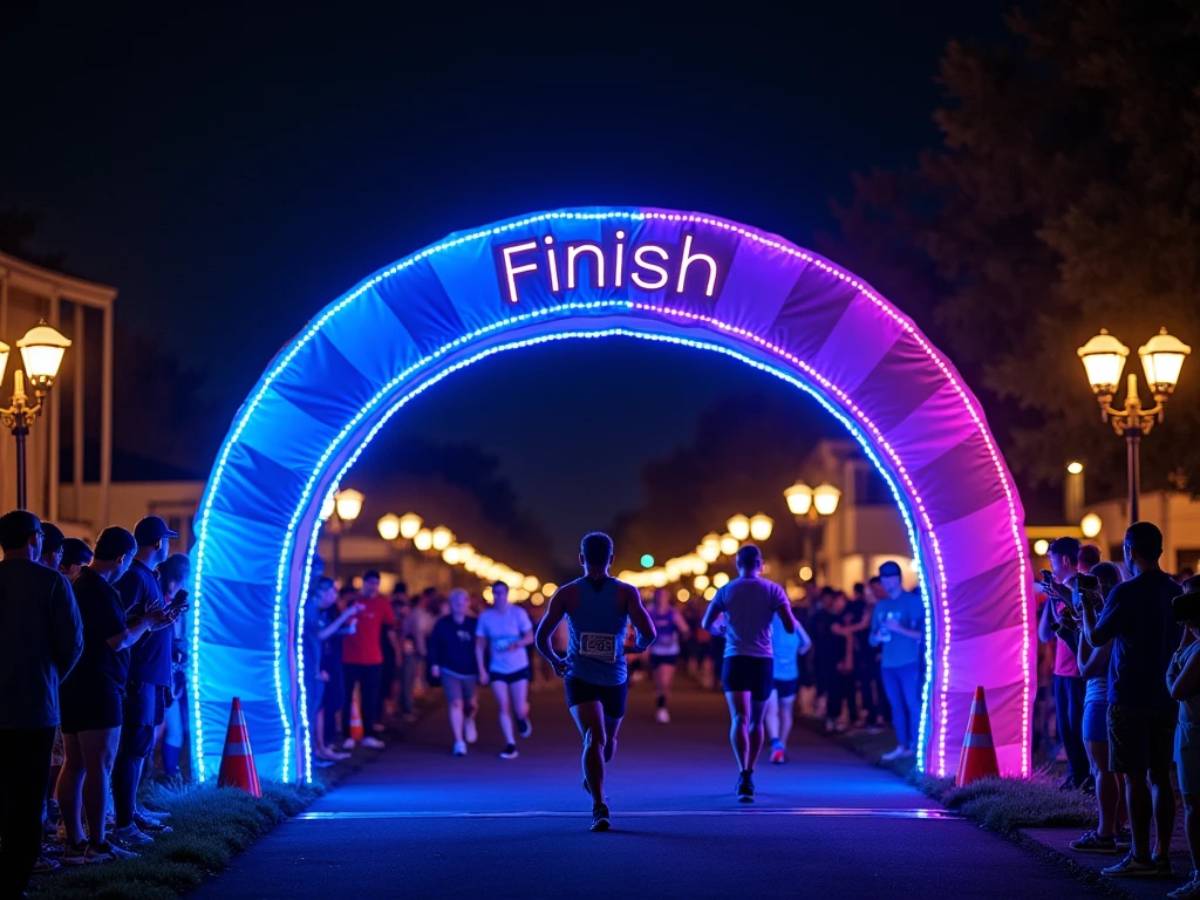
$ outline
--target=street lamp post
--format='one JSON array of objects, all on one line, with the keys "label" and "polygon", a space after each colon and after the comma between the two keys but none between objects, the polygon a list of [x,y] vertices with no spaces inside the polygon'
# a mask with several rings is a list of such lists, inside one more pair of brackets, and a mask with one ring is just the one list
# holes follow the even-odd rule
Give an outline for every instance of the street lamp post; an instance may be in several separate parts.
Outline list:
[{"label": "street lamp post", "polygon": [[804,536],[804,556],[815,572],[817,568],[815,535],[820,532],[823,526],[823,520],[833,515],[836,511],[840,502],[841,490],[826,481],[814,488],[799,480],[784,491],[785,500]]},{"label": "street lamp post", "polygon": [[321,511],[322,518],[326,520],[332,543],[332,571],[335,578],[340,574],[340,539],[361,513],[365,499],[362,493],[354,489],[336,491],[332,498],[332,503],[327,504]]},{"label": "street lamp post", "polygon": [[1126,380],[1126,394],[1123,409],[1114,408],[1113,401],[1130,350],[1104,328],[1077,351],[1086,371],[1089,383],[1101,408],[1102,420],[1110,422],[1116,434],[1125,438],[1127,451],[1127,477],[1129,516],[1131,523],[1139,520],[1140,470],[1140,440],[1157,423],[1162,422],[1166,403],[1177,385],[1183,363],[1192,348],[1166,332],[1165,327],[1138,350],[1155,403],[1150,409],[1142,409],[1138,392],[1137,373],[1129,373]]},{"label": "street lamp post", "polygon": [[[17,343],[25,369],[14,371],[14,388],[9,407],[0,408],[0,422],[12,432],[16,442],[16,499],[18,509],[27,509],[26,442],[30,427],[44,408],[44,402],[58,374],[66,349],[71,346],[71,341],[43,322],[28,331]],[[0,341],[0,383],[2,383],[10,354],[10,347]],[[32,402],[26,391],[25,384],[26,377],[33,392]]]}]

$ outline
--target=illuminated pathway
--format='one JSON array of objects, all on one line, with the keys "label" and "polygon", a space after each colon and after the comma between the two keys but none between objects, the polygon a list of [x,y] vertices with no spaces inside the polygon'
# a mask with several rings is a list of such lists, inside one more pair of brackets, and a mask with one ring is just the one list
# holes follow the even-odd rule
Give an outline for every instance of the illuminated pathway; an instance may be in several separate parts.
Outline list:
[{"label": "illuminated pathway", "polygon": [[233,863],[229,870],[199,893],[207,897],[458,896],[483,900],[562,893],[575,897],[663,896],[800,896],[886,896],[933,890],[939,896],[1078,896],[1087,889],[1056,868],[967,822],[948,817],[922,794],[823,739],[797,731],[789,766],[760,766],[757,804],[740,808],[733,797],[735,775],[725,739],[726,717],[719,694],[684,693],[676,700],[672,725],[655,725],[648,688],[636,687],[609,789],[614,813],[614,832],[598,835],[587,832],[590,804],[579,785],[578,742],[557,690],[533,694],[535,732],[516,761],[501,761],[491,702],[481,712],[481,740],[471,757],[452,759],[441,711],[309,809],[305,816],[282,826]]}]

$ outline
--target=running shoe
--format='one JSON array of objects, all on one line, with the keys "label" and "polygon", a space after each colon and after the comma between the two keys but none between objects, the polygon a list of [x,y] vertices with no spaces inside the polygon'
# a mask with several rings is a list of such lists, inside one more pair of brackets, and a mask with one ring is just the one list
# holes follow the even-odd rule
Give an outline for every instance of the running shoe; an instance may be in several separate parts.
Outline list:
[{"label": "running shoe", "polygon": [[467,756],[467,745],[465,741],[457,741],[453,743],[452,755],[458,757]]},{"label": "running shoe", "polygon": [[111,839],[124,847],[132,847],[145,846],[153,843],[154,838],[142,831],[135,823],[130,825],[114,829],[111,833]]},{"label": "running shoe", "polygon": [[1126,849],[1130,847],[1132,843],[1132,834],[1128,827],[1117,828],[1114,837],[1114,841],[1119,848]]},{"label": "running shoe", "polygon": [[173,828],[163,820],[148,813],[135,812],[133,817],[134,823],[140,830],[149,834],[168,834],[173,833]]},{"label": "running shoe", "polygon": [[467,717],[464,722],[464,736],[467,744],[473,744],[477,742],[478,738],[478,733],[476,723],[474,717]]},{"label": "running shoe", "polygon": [[1158,868],[1153,861],[1139,861],[1130,852],[1119,862],[1101,870],[1102,874],[1111,877],[1158,877],[1160,873]]},{"label": "running shoe", "polygon": [[778,765],[786,762],[786,754],[782,747],[776,747],[772,749],[770,756],[770,763]]},{"label": "running shoe", "polygon": [[332,768],[335,764],[332,760],[320,757],[314,757],[312,763],[315,768],[322,769]]},{"label": "running shoe", "polygon": [[1196,870],[1192,870],[1189,881],[1173,890],[1167,894],[1167,898],[1175,898],[1175,900],[1190,900],[1190,898],[1200,898],[1200,871]]},{"label": "running shoe", "polygon": [[601,803],[593,806],[592,817],[592,822],[590,828],[591,832],[604,832],[609,830],[610,826],[610,811],[606,804]]},{"label": "running shoe", "polygon": [[341,747],[345,750],[353,750],[356,746],[356,742],[354,738],[346,738]]},{"label": "running shoe", "polygon": [[892,750],[884,754],[879,758],[883,761],[893,761],[900,758],[905,754],[906,750],[903,746],[898,746]]},{"label": "running shoe", "polygon": [[85,840],[78,843],[69,843],[65,844],[61,859],[62,864],[68,866],[82,866],[89,862],[87,855],[88,847],[88,842]]},{"label": "running shoe", "polygon": [[656,721],[661,724],[667,724],[671,721],[669,712],[666,707],[659,707],[656,712]]},{"label": "running shoe", "polygon": [[121,847],[111,842],[107,841],[102,844],[94,845],[89,843],[86,853],[86,864],[104,863],[138,858],[139,854]]},{"label": "running shoe", "polygon": [[755,790],[753,784],[751,772],[747,770],[742,772],[739,777],[736,789],[737,800],[741,803],[753,803]]},{"label": "running shoe", "polygon": [[498,754],[500,758],[508,760],[517,758],[519,754],[516,748],[515,744],[507,744],[502,751]]},{"label": "running shoe", "polygon": [[1077,852],[1107,854],[1116,854],[1118,851],[1116,843],[1112,836],[1101,836],[1095,830],[1090,830],[1069,843],[1069,847]]},{"label": "running shoe", "polygon": [[522,719],[518,718],[516,721],[518,734],[522,738],[529,738],[533,732],[531,721],[527,719]]},{"label": "running shoe", "polygon": [[61,863],[57,860],[50,857],[44,854],[40,854],[36,860],[32,871],[36,874],[46,873],[56,871],[61,868]]},{"label": "running shoe", "polygon": [[371,749],[381,750],[385,748],[386,744],[377,738],[369,735],[362,739],[362,746]]}]

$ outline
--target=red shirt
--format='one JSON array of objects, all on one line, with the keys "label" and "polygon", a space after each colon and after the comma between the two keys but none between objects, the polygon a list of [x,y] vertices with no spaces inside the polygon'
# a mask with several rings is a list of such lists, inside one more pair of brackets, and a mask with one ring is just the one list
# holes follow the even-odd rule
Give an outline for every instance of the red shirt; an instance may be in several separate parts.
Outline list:
[{"label": "red shirt", "polygon": [[345,636],[343,643],[343,662],[347,664],[360,665],[379,665],[383,663],[381,636],[385,626],[397,623],[389,599],[380,594],[368,598],[358,594],[352,602],[363,604],[366,608],[358,614],[355,633]]}]

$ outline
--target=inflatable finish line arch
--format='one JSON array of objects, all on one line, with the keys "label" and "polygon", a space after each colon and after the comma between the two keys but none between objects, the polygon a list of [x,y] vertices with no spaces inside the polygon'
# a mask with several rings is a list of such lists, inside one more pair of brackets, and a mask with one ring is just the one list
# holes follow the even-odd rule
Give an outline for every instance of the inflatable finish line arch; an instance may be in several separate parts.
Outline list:
[{"label": "inflatable finish line arch", "polygon": [[199,778],[216,774],[231,697],[240,696],[262,772],[287,781],[310,777],[305,666],[297,622],[319,525],[317,510],[372,437],[408,400],[460,369],[492,355],[548,341],[622,336],[683,345],[737,359],[815,396],[852,434],[892,488],[919,563],[927,618],[919,762],[934,774],[954,771],[975,687],[985,686],[1001,770],[1016,775],[1029,773],[1034,614],[1020,500],[977,400],[953,367],[903,314],[853,274],[776,236],[704,214],[634,207],[569,209],[534,214],[453,235],[380,271],[328,306],[276,356],[237,415],[213,468],[198,515],[192,624],[193,739]]}]

